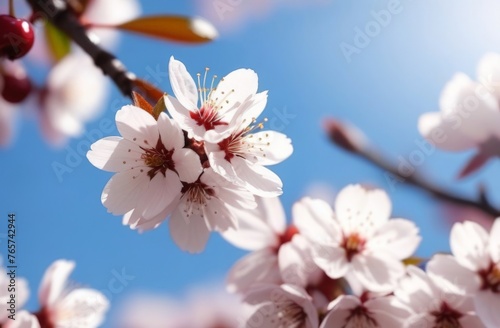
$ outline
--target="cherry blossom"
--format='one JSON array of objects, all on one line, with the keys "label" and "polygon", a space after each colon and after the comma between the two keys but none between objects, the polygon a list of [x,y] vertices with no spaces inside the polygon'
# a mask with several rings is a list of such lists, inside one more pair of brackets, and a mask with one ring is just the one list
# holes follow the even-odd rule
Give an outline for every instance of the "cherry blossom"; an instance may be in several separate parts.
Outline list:
[{"label": "cherry blossom", "polygon": [[123,137],[106,137],[94,143],[87,155],[90,162],[98,168],[116,173],[106,185],[102,194],[102,202],[112,214],[119,215],[128,213],[133,217],[144,217],[148,219],[154,219],[164,212],[166,208],[178,198],[183,187],[182,181],[186,183],[194,183],[202,171],[199,158],[193,150],[181,148],[185,145],[182,132],[175,122],[164,113],[160,115],[157,121],[149,114],[140,108],[130,105],[124,107],[116,113],[116,119],[118,130]]},{"label": "cherry blossom", "polygon": [[453,255],[436,255],[428,265],[437,277],[449,280],[452,287],[472,295],[477,314],[487,327],[500,327],[500,314],[498,310],[500,306],[500,219],[496,219],[489,234],[486,230],[475,222],[467,221],[463,223],[457,223],[453,226],[450,237],[450,244]]},{"label": "cherry blossom", "polygon": [[351,274],[357,279],[369,290],[376,292],[390,291],[398,279],[404,275],[405,271],[402,260],[411,256],[419,244],[418,228],[410,221],[403,219],[389,219],[391,211],[391,203],[386,193],[380,189],[368,190],[359,185],[350,185],[341,190],[337,197],[335,204],[335,213],[325,201],[305,198],[294,206],[294,216],[302,218],[298,227],[302,234],[314,245],[313,256],[315,262],[330,277],[334,279]]},{"label": "cherry blossom", "polygon": [[249,314],[245,327],[250,328],[316,328],[319,324],[318,314],[311,298],[303,288],[297,286],[286,284],[280,285],[262,285],[251,290],[246,296],[244,300],[244,311]]},{"label": "cherry blossom", "polygon": [[425,113],[420,117],[418,125],[420,133],[431,143],[441,149],[449,151],[461,151],[476,148],[476,153],[458,175],[463,178],[481,168],[491,157],[499,156],[500,134],[498,127],[500,123],[500,114],[499,99],[484,86],[472,80],[466,74],[458,73],[445,85],[440,98],[440,112]]},{"label": "cherry blossom", "polygon": [[198,88],[183,63],[171,57],[169,64],[169,78],[175,97],[169,96],[165,97],[165,101],[168,111],[184,130],[188,132],[188,137],[201,141],[209,139],[214,142],[218,142],[229,135],[234,125],[230,124],[235,119],[244,111],[250,111],[254,108],[258,113],[264,108],[267,100],[267,91],[257,94],[258,82],[257,74],[253,70],[247,69],[238,69],[223,77],[214,88],[215,76],[210,87],[206,87],[206,73],[201,81],[198,73]]},{"label": "cherry blossom", "polygon": [[316,283],[322,271],[312,262],[311,248],[307,241],[299,234],[299,230],[293,224],[287,227],[285,213],[279,198],[263,198],[257,197],[257,207],[250,211],[242,211],[238,212],[239,225],[237,230],[229,229],[222,236],[232,244],[243,249],[253,251],[237,262],[230,271],[227,278],[228,290],[232,292],[245,292],[255,284],[266,283],[270,284],[291,283],[305,288],[310,283]]},{"label": "cherry blossom", "polygon": [[99,292],[95,290],[87,288],[67,288],[67,282],[68,278],[75,266],[75,262],[64,260],[57,260],[47,269],[41,283],[38,296],[41,309],[36,315],[42,327],[80,327],[91,328],[98,327],[104,320],[104,316],[109,306],[108,300]]},{"label": "cherry blossom", "polygon": [[100,115],[107,92],[107,83],[101,71],[95,67],[91,59],[87,55],[77,53],[68,55],[55,65],[49,73],[45,89],[41,95],[41,109],[40,116],[42,131],[48,141],[56,145],[61,145],[69,137],[80,137],[85,130],[84,124]]},{"label": "cherry blossom", "polygon": [[419,328],[422,327],[452,327],[475,328],[485,327],[474,311],[474,306],[471,297],[459,289],[453,288],[451,284],[452,280],[434,275],[433,270],[433,266],[427,266],[428,275],[422,270],[413,266],[409,266],[407,270],[407,276],[401,279],[394,293],[401,305],[405,306],[410,310],[411,314],[405,321],[405,327]]},{"label": "cherry blossom", "polygon": [[9,320],[5,322],[2,326],[2,327],[9,328],[41,328],[40,324],[38,320],[35,316],[24,310],[20,310],[16,315],[16,319],[14,320]]},{"label": "cherry blossom", "polygon": [[387,328],[399,328],[403,326],[403,323],[409,313],[408,311],[396,303],[393,296],[378,295],[367,292],[363,292],[360,296],[352,295],[341,295],[328,306],[330,310],[323,320],[321,324],[320,328],[353,328],[357,327],[370,328],[382,327]]}]

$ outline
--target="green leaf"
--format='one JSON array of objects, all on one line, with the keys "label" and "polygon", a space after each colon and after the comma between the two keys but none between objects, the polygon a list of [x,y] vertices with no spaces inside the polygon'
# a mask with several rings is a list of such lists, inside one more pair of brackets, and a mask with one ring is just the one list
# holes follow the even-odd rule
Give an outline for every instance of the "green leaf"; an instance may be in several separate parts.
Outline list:
[{"label": "green leaf", "polygon": [[114,26],[108,26],[124,30],[172,41],[191,43],[202,43],[211,41],[217,37],[218,33],[214,26],[203,18],[194,18],[179,16],[173,16],[165,15],[163,16],[148,16],[142,17]]},{"label": "green leaf", "polygon": [[71,42],[68,36],[61,31],[56,27],[49,22],[45,20],[45,27],[44,25],[46,39],[47,41],[48,47],[52,54],[53,58],[57,61],[61,60],[64,57],[70,52],[71,46]]}]

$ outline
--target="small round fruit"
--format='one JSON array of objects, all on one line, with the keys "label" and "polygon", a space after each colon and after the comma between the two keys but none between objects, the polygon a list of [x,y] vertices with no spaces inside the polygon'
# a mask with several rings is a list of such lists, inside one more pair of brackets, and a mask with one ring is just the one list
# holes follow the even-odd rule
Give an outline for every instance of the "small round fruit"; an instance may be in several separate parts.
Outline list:
[{"label": "small round fruit", "polygon": [[26,75],[20,78],[10,74],[5,74],[0,77],[1,80],[3,77],[3,89],[1,93],[2,98],[7,101],[14,104],[22,102],[30,93],[32,89],[32,85],[30,80]]},{"label": "small round fruit", "polygon": [[12,60],[15,59],[20,58],[27,54],[32,47],[34,42],[34,32],[33,27],[30,22],[8,15],[0,15],[0,56],[5,56]]}]

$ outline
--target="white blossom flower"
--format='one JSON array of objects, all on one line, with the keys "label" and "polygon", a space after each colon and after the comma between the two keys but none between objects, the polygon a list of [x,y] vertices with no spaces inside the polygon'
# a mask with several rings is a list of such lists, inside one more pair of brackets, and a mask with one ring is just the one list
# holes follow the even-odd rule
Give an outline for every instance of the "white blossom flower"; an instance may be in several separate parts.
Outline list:
[{"label": "white blossom flower", "polygon": [[116,121],[119,132],[124,137],[106,137],[94,143],[87,155],[90,162],[98,168],[108,171],[117,172],[106,185],[102,194],[102,202],[112,214],[119,215],[129,213],[133,216],[141,216],[147,219],[153,219],[164,212],[179,196],[183,187],[182,181],[186,183],[192,183],[196,181],[202,170],[199,158],[193,150],[181,148],[185,145],[183,134],[179,127],[165,113],[161,113],[157,121],[149,114],[140,108],[128,105],[118,111],[116,115]]},{"label": "white blossom flower", "polygon": [[355,328],[359,327],[368,328],[376,328],[380,327],[387,328],[398,328],[402,327],[404,321],[407,317],[409,312],[395,302],[393,296],[377,295],[365,292],[360,295],[341,295],[330,303],[328,313],[322,321],[320,328]]},{"label": "white blossom flower", "polygon": [[246,296],[244,300],[244,311],[249,314],[245,327],[250,328],[258,327],[263,328],[317,328],[319,324],[318,314],[317,310],[313,304],[311,298],[304,289],[293,285],[285,284],[283,285],[262,285],[251,290]]},{"label": "white blossom flower", "polygon": [[254,210],[238,211],[238,229],[228,229],[222,236],[233,245],[252,252],[242,258],[232,267],[227,277],[228,290],[232,292],[244,292],[250,289],[253,285],[264,283],[272,284],[291,283],[305,288],[308,284],[316,282],[321,271],[312,261],[311,248],[305,239],[299,234],[299,230],[294,225],[286,226],[286,215],[278,197],[266,198],[256,197],[258,205]]},{"label": "white blossom flower", "polygon": [[206,73],[201,83],[198,73],[198,88],[183,63],[171,57],[169,64],[169,78],[175,97],[169,96],[165,97],[165,101],[168,111],[184,130],[188,132],[188,137],[193,138],[199,141],[209,140],[217,142],[228,136],[234,126],[229,124],[234,120],[245,110],[256,108],[261,111],[266,104],[267,92],[257,94],[258,80],[257,74],[249,69],[238,69],[225,76],[214,89],[213,83],[215,76],[209,89],[206,85]]},{"label": "white blossom flower", "polygon": [[64,260],[57,260],[47,269],[41,283],[39,290],[39,302],[41,305],[41,310],[37,315],[38,319],[43,327],[50,327],[61,328],[65,327],[84,328],[91,328],[98,327],[104,320],[104,316],[110,304],[103,294],[95,290],[87,288],[67,288],[67,282],[68,278],[75,266],[75,262]]},{"label": "white blossom flower", "polygon": [[407,267],[407,275],[400,280],[399,285],[394,292],[397,299],[401,305],[406,307],[411,313],[405,322],[404,327],[413,328],[450,327],[475,328],[485,327],[475,313],[472,298],[461,290],[453,287],[449,279],[435,275],[432,266],[427,266],[427,274],[422,270],[414,266]]},{"label": "white blossom flower", "polygon": [[184,184],[181,197],[178,204],[173,211],[169,221],[170,233],[173,239],[180,248],[192,252],[201,252],[204,248],[209,236],[210,231],[214,231],[223,232],[230,228],[237,228],[238,220],[234,208],[243,208],[250,209],[255,207],[256,205],[253,195],[241,188],[230,183],[214,172],[211,168],[206,168],[200,178],[193,182]]},{"label": "white blossom flower", "polygon": [[488,92],[492,94],[500,101],[500,54],[496,53],[489,52],[484,55],[480,60],[477,69],[477,78],[480,84],[486,88]]},{"label": "white blossom flower", "polygon": [[340,278],[352,273],[362,284],[368,290],[378,292],[390,291],[398,279],[404,274],[405,270],[402,260],[411,256],[419,244],[418,229],[413,222],[403,219],[389,219],[391,211],[391,203],[386,193],[380,189],[368,190],[358,185],[350,185],[340,191],[335,202],[335,214],[327,202],[305,198],[294,206],[294,217],[302,217],[301,221],[297,225],[302,234],[314,245],[313,256],[315,263],[324,270],[327,275],[333,279]]},{"label": "white blossom flower", "polygon": [[434,274],[442,279],[447,279],[456,288],[473,296],[476,312],[487,327],[500,327],[500,273],[500,219],[496,219],[489,234],[486,230],[475,222],[467,221],[463,223],[456,223],[451,230],[450,244],[453,255],[438,255],[429,263],[428,267],[432,268]]},{"label": "white blossom flower", "polygon": [[102,73],[87,55],[74,53],[66,56],[52,68],[47,78],[46,88],[41,95],[41,105],[40,116],[42,131],[49,142],[59,146],[69,137],[78,137],[84,133],[84,124],[100,115],[108,89],[108,84]]},{"label": "white blossom flower", "polygon": [[441,94],[440,101],[440,112],[425,113],[420,117],[418,125],[420,133],[431,143],[441,149],[449,151],[463,151],[469,149],[477,148],[477,153],[460,172],[459,176],[464,177],[479,169],[492,157],[500,156],[500,128],[500,114],[499,99],[484,86],[472,80],[466,75],[458,72],[447,84]]}]

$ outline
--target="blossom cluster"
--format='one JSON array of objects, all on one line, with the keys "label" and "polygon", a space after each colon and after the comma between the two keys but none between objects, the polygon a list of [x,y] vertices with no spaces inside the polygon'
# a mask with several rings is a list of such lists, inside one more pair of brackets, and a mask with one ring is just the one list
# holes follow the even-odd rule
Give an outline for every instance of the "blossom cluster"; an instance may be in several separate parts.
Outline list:
[{"label": "blossom cluster", "polygon": [[[56,328],[63,327],[86,328],[95,328],[101,325],[109,306],[109,300],[100,292],[93,289],[81,287],[68,283],[68,279],[75,266],[74,261],[62,260],[56,260],[46,271],[41,282],[38,293],[38,299],[40,306],[40,310],[34,313],[21,309],[29,298],[29,290],[27,282],[22,278],[12,278],[6,270],[0,267],[0,326],[7,328]],[[13,286],[12,279],[16,280]],[[15,293],[14,302],[12,297]]]},{"label": "blossom cluster", "polygon": [[211,231],[237,230],[239,223],[236,211],[256,208],[255,196],[274,197],[282,194],[282,183],[279,177],[265,166],[279,163],[291,155],[293,149],[290,140],[284,134],[274,131],[262,131],[265,121],[256,121],[267,104],[267,92],[258,92],[258,78],[256,73],[249,69],[238,69],[225,76],[215,85],[216,76],[212,80],[211,85],[207,87],[207,70],[202,78],[200,73],[196,84],[183,63],[171,57],[169,65],[169,76],[174,95],[166,95],[163,100],[169,115],[164,112],[153,115],[137,104],[125,106],[116,113],[116,121],[121,137],[106,137],[94,143],[87,155],[90,162],[98,168],[116,173],[109,181],[102,194],[102,202],[108,211],[116,215],[123,215],[123,223],[141,231],[157,228],[168,216],[171,236],[180,248],[192,252],[203,251]]},{"label": "blossom cluster", "polygon": [[437,254],[427,262],[425,271],[418,267],[416,258],[412,257],[421,240],[416,225],[409,220],[398,218],[390,219],[391,203],[386,193],[378,189],[367,189],[359,185],[349,185],[338,194],[333,209],[323,200],[305,198],[295,203],[292,210],[293,216],[292,224],[287,227],[281,204],[278,199],[261,199],[262,206],[244,217],[245,225],[241,224],[239,231],[224,233],[225,238],[235,245],[253,251],[234,265],[228,277],[228,290],[243,294],[247,316],[245,327],[320,327],[324,328],[347,327],[500,327],[500,317],[497,310],[500,306],[500,219],[496,220],[490,234],[474,222],[456,223],[451,232],[452,255]]}]

